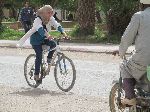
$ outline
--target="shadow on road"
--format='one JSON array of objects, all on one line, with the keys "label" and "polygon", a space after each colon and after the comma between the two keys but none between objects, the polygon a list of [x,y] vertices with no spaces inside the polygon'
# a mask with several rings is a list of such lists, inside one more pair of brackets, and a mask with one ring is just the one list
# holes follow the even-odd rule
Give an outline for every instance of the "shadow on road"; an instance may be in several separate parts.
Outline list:
[{"label": "shadow on road", "polygon": [[44,95],[48,94],[52,96],[56,96],[67,95],[71,95],[74,93],[70,92],[67,93],[65,92],[60,91],[62,92],[55,91],[43,90],[45,89],[37,88],[33,89],[29,88],[23,88],[23,90],[21,91],[19,91],[11,93],[9,94],[16,94],[26,96],[38,97]]}]

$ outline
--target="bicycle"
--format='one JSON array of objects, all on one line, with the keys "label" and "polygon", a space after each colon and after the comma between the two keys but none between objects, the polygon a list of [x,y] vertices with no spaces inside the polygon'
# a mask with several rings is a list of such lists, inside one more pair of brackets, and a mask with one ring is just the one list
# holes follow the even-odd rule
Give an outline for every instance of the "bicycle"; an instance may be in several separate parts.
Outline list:
[{"label": "bicycle", "polygon": [[[141,79],[140,78],[140,82],[136,82],[135,88],[136,100],[136,106],[128,107],[123,107],[121,103],[121,98],[122,100],[125,96],[125,93],[122,86],[123,79],[122,78],[120,73],[119,81],[115,81],[113,87],[111,89],[109,97],[109,101],[110,111],[113,112],[122,112],[126,111],[127,108],[128,110],[128,112],[150,112],[150,81],[148,81],[146,73],[145,73]],[[127,61],[125,56],[123,61]]]},{"label": "bicycle", "polygon": [[[60,49],[59,44],[60,39],[55,39],[56,45],[56,47],[51,49],[45,45],[42,46],[43,50],[42,55],[42,60],[40,74],[40,80],[42,83],[42,79],[45,78],[46,75],[49,75],[51,67],[54,66],[54,75],[57,86],[63,91],[67,92],[71,90],[73,87],[75,83],[76,77],[76,71],[75,66],[72,60],[70,59],[62,53]],[[24,66],[24,74],[26,81],[28,85],[34,88],[36,88],[41,84],[36,82],[33,78],[35,69],[35,54],[31,54],[26,58]],[[45,60],[45,54],[49,51],[53,51],[51,50],[55,50],[54,54],[53,55],[52,60],[50,64],[47,64]],[[71,76],[70,81],[70,83],[66,82],[69,80],[67,76]],[[60,78],[59,76],[60,74]],[[61,81],[62,79],[62,83]]]}]

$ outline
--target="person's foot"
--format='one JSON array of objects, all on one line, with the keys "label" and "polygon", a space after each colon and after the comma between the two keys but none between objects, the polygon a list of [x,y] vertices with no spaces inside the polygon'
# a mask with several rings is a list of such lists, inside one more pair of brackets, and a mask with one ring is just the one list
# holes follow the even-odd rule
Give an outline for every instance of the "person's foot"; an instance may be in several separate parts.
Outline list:
[{"label": "person's foot", "polygon": [[34,79],[35,81],[40,80],[39,75],[34,75]]},{"label": "person's foot", "polygon": [[41,84],[42,82],[42,81],[39,77],[39,75],[34,75],[34,79],[36,82],[36,84]]},{"label": "person's foot", "polygon": [[130,99],[124,98],[126,99],[122,99],[121,101],[122,105],[129,106],[136,106],[136,98]]}]

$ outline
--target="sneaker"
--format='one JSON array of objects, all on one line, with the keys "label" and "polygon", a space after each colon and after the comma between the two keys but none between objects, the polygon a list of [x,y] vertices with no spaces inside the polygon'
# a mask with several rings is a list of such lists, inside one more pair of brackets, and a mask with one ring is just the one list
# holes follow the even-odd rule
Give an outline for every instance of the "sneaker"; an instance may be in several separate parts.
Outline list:
[{"label": "sneaker", "polygon": [[40,80],[39,75],[34,75],[34,79],[35,81]]},{"label": "sneaker", "polygon": [[42,84],[42,81],[39,77],[39,75],[34,75],[34,79],[36,82],[36,84]]},{"label": "sneaker", "polygon": [[121,103],[124,105],[132,106],[136,106],[136,98],[130,99],[130,100],[126,98],[122,100],[121,99]]}]

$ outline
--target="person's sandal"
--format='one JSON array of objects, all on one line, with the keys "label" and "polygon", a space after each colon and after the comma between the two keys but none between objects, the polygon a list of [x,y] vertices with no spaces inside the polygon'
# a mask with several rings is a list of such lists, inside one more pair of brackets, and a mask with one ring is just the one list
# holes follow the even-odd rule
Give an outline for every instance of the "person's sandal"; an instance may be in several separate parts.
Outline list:
[{"label": "person's sandal", "polygon": [[124,98],[126,99],[122,99],[121,101],[122,105],[126,106],[127,107],[136,106],[136,98],[130,99]]}]

